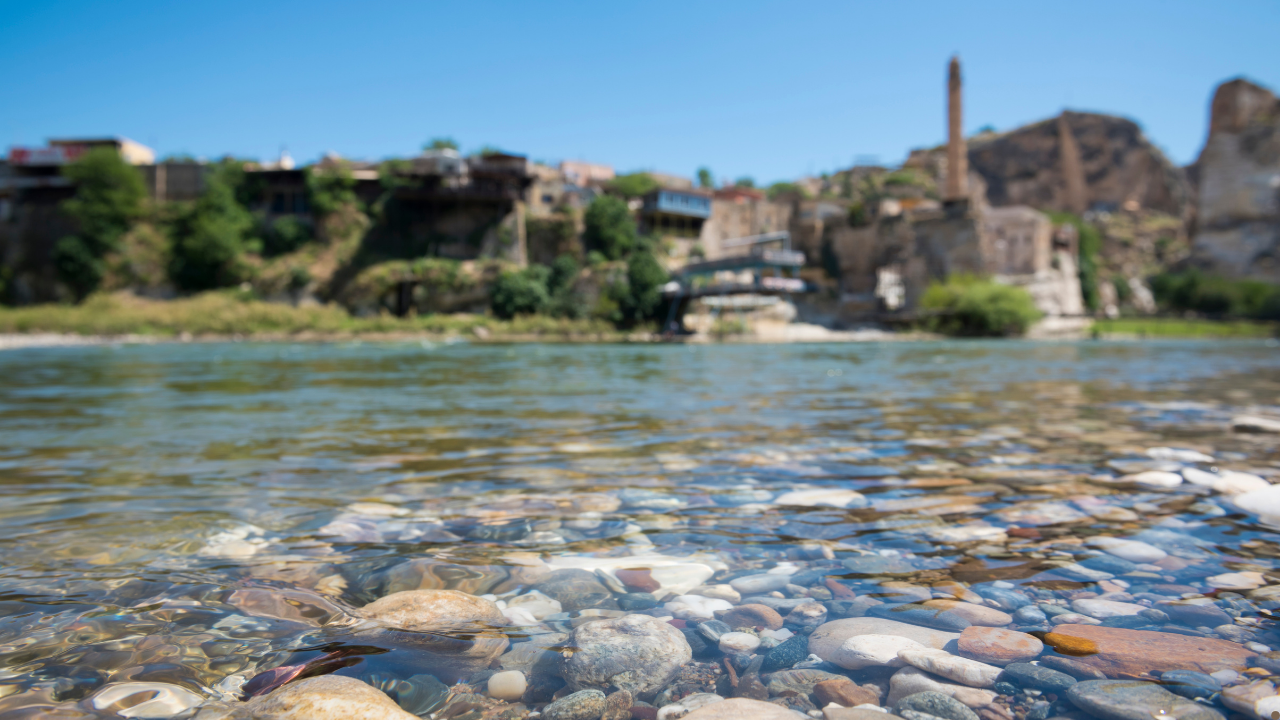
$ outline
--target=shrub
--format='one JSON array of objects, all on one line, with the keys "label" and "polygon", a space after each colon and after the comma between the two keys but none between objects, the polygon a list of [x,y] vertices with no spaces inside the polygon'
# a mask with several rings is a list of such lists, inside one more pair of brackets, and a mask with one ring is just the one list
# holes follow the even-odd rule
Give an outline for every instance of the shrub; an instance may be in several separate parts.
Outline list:
[{"label": "shrub", "polygon": [[491,290],[490,306],[495,316],[504,319],[510,319],[519,315],[532,315],[541,312],[548,304],[550,299],[547,288],[549,272],[545,266],[535,265],[521,271],[506,271],[499,275]]},{"label": "shrub", "polygon": [[319,216],[330,215],[346,205],[360,206],[354,191],[355,180],[349,168],[340,165],[332,168],[309,168],[306,172],[306,183],[309,203]]},{"label": "shrub", "polygon": [[607,184],[610,190],[626,198],[635,197],[640,197],[660,188],[660,184],[648,173],[641,172],[618,176]]},{"label": "shrub", "polygon": [[1181,312],[1189,311],[1209,315],[1228,315],[1247,318],[1271,320],[1280,319],[1280,286],[1256,280],[1232,280],[1191,270],[1181,273],[1165,273],[1152,279],[1151,286],[1154,297],[1163,309]]},{"label": "shrub", "polygon": [[609,260],[617,260],[623,258],[636,246],[637,232],[629,210],[625,201],[619,198],[605,195],[595,198],[584,213],[584,243],[589,251],[598,251]]},{"label": "shrub", "polygon": [[204,192],[191,210],[179,217],[174,224],[175,239],[170,264],[170,277],[179,288],[190,291],[204,290],[236,284],[243,279],[242,255],[256,244],[250,233],[255,225],[253,217],[236,199],[236,180],[242,175],[232,163],[224,163],[208,175]]},{"label": "shrub", "polygon": [[63,175],[76,185],[76,195],[62,203],[61,209],[74,220],[78,234],[60,239],[54,249],[54,263],[60,277],[72,290],[78,300],[82,300],[100,285],[105,271],[104,257],[116,248],[119,239],[143,213],[143,202],[146,196],[145,185],[137,172],[113,148],[94,148],[63,169]]},{"label": "shrub", "polygon": [[921,302],[922,309],[938,312],[926,324],[932,330],[954,336],[987,337],[1014,336],[1023,334],[1041,315],[1029,293],[1025,289],[999,284],[987,279],[971,276],[957,275],[943,283],[935,282],[926,290]]},{"label": "shrub", "polygon": [[276,256],[290,253],[295,251],[313,239],[312,230],[308,225],[298,218],[291,216],[284,216],[275,220],[268,229],[263,240],[263,254],[268,257]]},{"label": "shrub", "polygon": [[1050,213],[1051,220],[1058,225],[1070,224],[1076,228],[1078,236],[1078,274],[1081,284],[1082,296],[1085,307],[1091,311],[1098,311],[1100,303],[1100,296],[1098,286],[1098,256],[1102,247],[1102,237],[1096,228],[1078,216],[1068,213]]}]

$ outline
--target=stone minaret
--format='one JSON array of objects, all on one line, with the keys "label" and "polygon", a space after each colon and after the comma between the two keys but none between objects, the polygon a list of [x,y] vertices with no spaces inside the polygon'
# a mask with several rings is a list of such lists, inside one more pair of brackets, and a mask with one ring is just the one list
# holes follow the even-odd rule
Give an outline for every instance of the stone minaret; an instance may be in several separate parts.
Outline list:
[{"label": "stone minaret", "polygon": [[1065,206],[1068,211],[1077,214],[1083,213],[1087,206],[1087,186],[1083,168],[1081,154],[1070,125],[1066,110],[1058,117],[1058,129],[1060,149],[1060,164],[1065,184]]},{"label": "stone minaret", "polygon": [[948,126],[947,171],[944,199],[949,200],[967,199],[967,149],[962,126],[962,83],[958,56],[953,56],[950,62],[948,88]]}]

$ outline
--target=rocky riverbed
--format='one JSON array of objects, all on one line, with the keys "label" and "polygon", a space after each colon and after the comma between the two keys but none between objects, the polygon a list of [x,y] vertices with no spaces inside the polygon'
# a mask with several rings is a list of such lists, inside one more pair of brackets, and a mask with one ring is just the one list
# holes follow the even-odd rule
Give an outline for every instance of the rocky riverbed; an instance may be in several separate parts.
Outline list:
[{"label": "rocky riverbed", "polygon": [[[360,438],[398,436],[399,452],[336,448],[330,428],[348,426],[340,392],[290,413],[339,413],[300,429],[238,414],[249,428],[184,427],[162,401],[124,423],[155,429],[173,423],[162,444],[214,434],[182,479],[166,478],[162,500],[143,465],[165,455],[153,444],[116,454],[73,420],[60,421],[79,445],[66,448],[18,426],[41,401],[15,386],[2,389],[0,424],[20,439],[2,449],[14,501],[1,517],[7,551],[0,563],[0,717],[549,719],[553,720],[823,718],[827,720],[1260,719],[1280,711],[1280,507],[1280,436],[1266,425],[1280,415],[1280,361],[1266,352],[1221,359],[1214,348],[1177,351],[1220,368],[1189,379],[1187,365],[1154,356],[1128,383],[1088,379],[1102,368],[1087,353],[1053,379],[946,359],[973,350],[945,344],[921,361],[908,351],[862,365],[865,387],[788,385],[734,399],[706,366],[701,397],[665,391],[666,406],[651,403],[644,380],[583,414],[547,397],[592,380],[551,375],[546,387],[493,404],[484,385],[467,389],[477,407],[423,431],[393,395],[374,394],[391,419],[360,432]],[[287,436],[306,446],[269,461],[247,445],[253,430],[261,441]],[[790,365],[838,383],[831,353]],[[355,367],[328,356],[309,381],[322,386]],[[542,411],[485,438],[475,429],[518,416],[530,401]],[[722,365],[748,362],[741,350],[697,349]],[[92,503],[74,486],[73,471],[100,479]],[[199,398],[213,406],[234,390],[205,388]],[[501,371],[490,356],[463,356],[457,361]],[[652,348],[628,371],[648,373]],[[135,506],[145,495],[154,508],[144,519]],[[51,514],[81,509],[75,524]]]}]

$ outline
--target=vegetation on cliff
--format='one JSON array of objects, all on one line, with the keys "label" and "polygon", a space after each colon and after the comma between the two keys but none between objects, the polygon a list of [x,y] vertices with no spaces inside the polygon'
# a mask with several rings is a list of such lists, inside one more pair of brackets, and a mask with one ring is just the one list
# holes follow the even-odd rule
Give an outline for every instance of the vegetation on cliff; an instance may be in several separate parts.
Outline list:
[{"label": "vegetation on cliff", "polygon": [[1256,280],[1233,280],[1189,270],[1181,273],[1164,273],[1153,278],[1151,282],[1152,291],[1158,305],[1163,310],[1177,312],[1190,312],[1211,317],[1229,317],[1262,320],[1280,320],[1280,286]]},{"label": "vegetation on cliff", "polygon": [[76,223],[77,233],[60,239],[54,249],[54,261],[59,277],[72,291],[77,299],[82,299],[99,287],[107,270],[106,256],[117,249],[120,239],[144,213],[145,187],[138,173],[111,148],[96,148],[87,152],[75,162],[63,168],[63,174],[77,186],[76,195],[63,203],[62,210]]}]

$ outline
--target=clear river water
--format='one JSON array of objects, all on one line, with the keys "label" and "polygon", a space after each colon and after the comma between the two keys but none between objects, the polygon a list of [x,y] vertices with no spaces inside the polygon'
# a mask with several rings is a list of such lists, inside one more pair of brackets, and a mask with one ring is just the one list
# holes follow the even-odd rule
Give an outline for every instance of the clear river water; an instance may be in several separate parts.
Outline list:
[{"label": "clear river water", "polygon": [[[697,693],[750,697],[818,717],[827,698],[781,670],[847,677],[894,709],[893,684],[916,660],[857,661],[845,635],[824,647],[833,622],[896,623],[953,634],[1000,628],[1036,637],[1044,648],[1019,659],[1079,682],[1141,680],[1176,690],[1170,716],[1189,718],[1264,708],[1280,645],[1270,611],[1280,607],[1280,544],[1270,483],[1280,483],[1280,435],[1232,430],[1238,415],[1280,416],[1280,347],[1272,342],[1179,341],[1050,343],[973,341],[804,345],[492,345],[461,343],[175,344],[13,350],[0,353],[0,717],[220,717],[284,679],[331,674],[362,679],[419,717],[521,717],[584,685],[558,666],[589,619],[644,614],[674,627],[690,646],[691,664],[634,693],[634,718]],[[359,609],[393,592],[448,588],[492,600],[503,621],[418,641],[376,624]],[[1105,688],[1089,696],[1005,670],[998,681],[961,682],[940,665],[930,676],[988,693],[955,696],[984,719],[1109,713]],[[486,676],[520,667],[529,686],[518,702],[486,687]],[[1005,668],[1011,656],[954,645],[946,651]],[[469,666],[478,634],[498,635],[503,647]],[[766,689],[741,690],[758,673]]]}]

